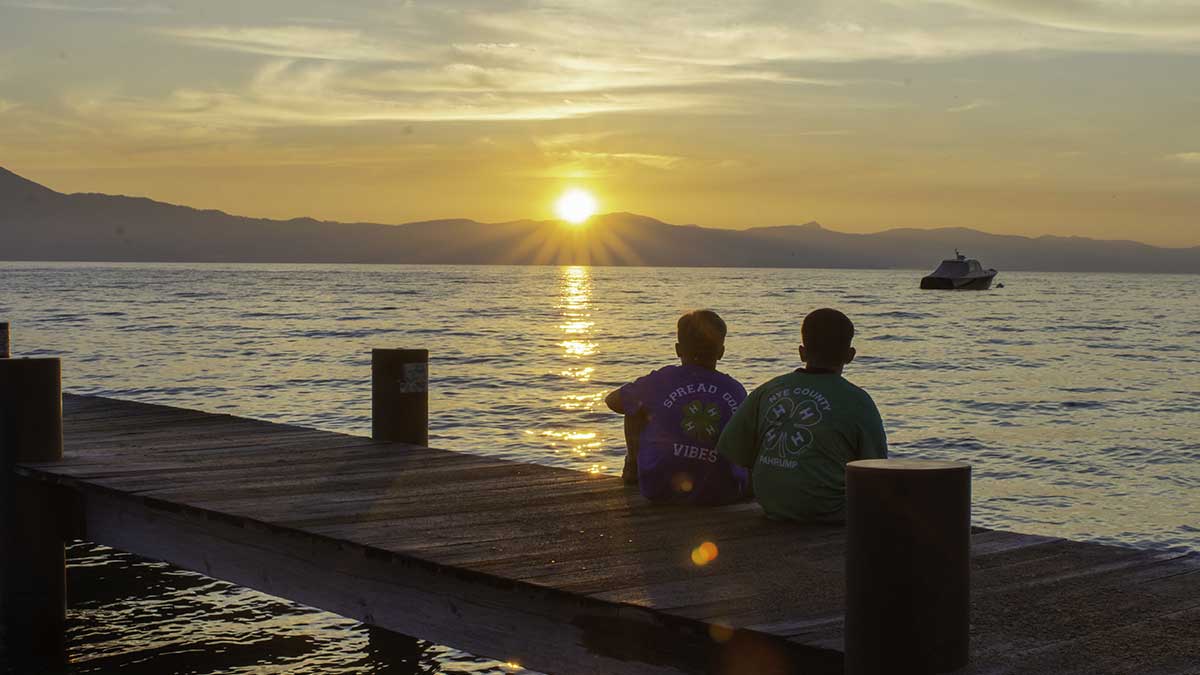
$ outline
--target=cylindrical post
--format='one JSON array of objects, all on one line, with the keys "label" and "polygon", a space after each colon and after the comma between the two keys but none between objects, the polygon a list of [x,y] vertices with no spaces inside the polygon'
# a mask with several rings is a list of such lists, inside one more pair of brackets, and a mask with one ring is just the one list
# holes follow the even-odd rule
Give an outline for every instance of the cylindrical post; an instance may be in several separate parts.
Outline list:
[{"label": "cylindrical post", "polygon": [[428,350],[390,349],[373,349],[372,354],[372,437],[378,440],[402,442],[419,445],[428,445]]},{"label": "cylindrical post", "polygon": [[10,325],[8,322],[0,322],[0,358],[11,358]]},{"label": "cylindrical post", "polygon": [[65,550],[59,526],[58,509],[46,487],[14,473],[14,464],[58,461],[62,456],[62,406],[60,361],[54,358],[0,360],[0,538],[0,603],[5,631],[5,650],[10,661],[55,664],[64,660],[65,614]]},{"label": "cylindrical post", "polygon": [[861,675],[891,673],[944,673],[966,666],[969,656],[970,574],[970,466],[964,463],[897,459],[852,461],[846,468],[847,523],[845,647],[847,675]]}]

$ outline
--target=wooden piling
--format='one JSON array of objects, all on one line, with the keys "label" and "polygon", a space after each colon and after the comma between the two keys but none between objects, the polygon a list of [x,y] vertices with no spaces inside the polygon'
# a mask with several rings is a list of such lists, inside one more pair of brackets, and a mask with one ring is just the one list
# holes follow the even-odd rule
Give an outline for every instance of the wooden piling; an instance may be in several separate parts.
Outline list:
[{"label": "wooden piling", "polygon": [[11,358],[10,324],[7,322],[0,322],[0,358]]},{"label": "wooden piling", "polygon": [[65,550],[60,527],[60,504],[55,503],[53,490],[46,485],[14,474],[15,463],[52,462],[62,459],[62,406],[60,361],[56,358],[18,359],[0,359],[0,533],[0,603],[5,631],[5,650],[11,662],[51,665],[61,663],[65,656]]},{"label": "wooden piling", "polygon": [[846,600],[845,632],[846,674],[867,675],[902,672],[916,674],[951,672],[967,664],[969,657],[970,581],[970,467],[964,463],[911,460],[866,460],[849,463],[846,473],[847,499]]},{"label": "wooden piling", "polygon": [[423,446],[428,444],[428,350],[418,349],[373,349],[372,354],[372,437],[377,440],[409,443]]}]

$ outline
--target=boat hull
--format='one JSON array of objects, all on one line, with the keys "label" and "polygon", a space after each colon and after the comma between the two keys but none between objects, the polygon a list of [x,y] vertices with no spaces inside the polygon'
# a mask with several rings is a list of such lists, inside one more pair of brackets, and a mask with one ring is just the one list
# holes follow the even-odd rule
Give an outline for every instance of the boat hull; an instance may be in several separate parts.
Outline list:
[{"label": "boat hull", "polygon": [[994,272],[987,275],[967,277],[948,277],[926,276],[921,281],[920,288],[928,290],[989,290],[996,275]]}]

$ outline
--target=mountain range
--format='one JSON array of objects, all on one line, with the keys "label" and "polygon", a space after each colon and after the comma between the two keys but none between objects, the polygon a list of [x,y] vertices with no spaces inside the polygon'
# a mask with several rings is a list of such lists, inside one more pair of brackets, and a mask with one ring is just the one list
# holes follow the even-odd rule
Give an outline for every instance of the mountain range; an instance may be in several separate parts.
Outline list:
[{"label": "mountain range", "polygon": [[712,267],[932,268],[957,248],[998,270],[1200,273],[1200,248],[1161,248],[1131,241],[1112,241],[1075,237],[997,235],[967,228],[893,229],[871,234],[840,233],[815,223],[736,230],[672,224],[627,212],[594,216],[583,228],[556,221],[524,220],[484,224],[463,218],[395,224],[321,222],[307,218],[276,220],[241,217],[214,210],[201,210],[142,198],[88,193],[62,194],[0,168],[0,260],[81,261],[417,263],[488,264],[595,264]]}]

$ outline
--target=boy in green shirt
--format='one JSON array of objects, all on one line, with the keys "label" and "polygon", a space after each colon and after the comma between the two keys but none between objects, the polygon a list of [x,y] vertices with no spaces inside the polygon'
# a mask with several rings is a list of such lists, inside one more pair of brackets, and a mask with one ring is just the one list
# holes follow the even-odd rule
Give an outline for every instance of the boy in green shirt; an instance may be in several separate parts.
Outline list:
[{"label": "boy in green shirt", "polygon": [[807,366],[775,378],[755,389],[738,409],[720,436],[716,451],[736,464],[751,468],[753,491],[769,517],[812,522],[837,522],[845,520],[845,464],[856,459],[887,458],[886,434],[877,407],[868,394],[842,377],[843,367],[854,359],[856,351],[851,345],[854,333],[853,323],[841,312],[829,308],[812,311],[804,320],[799,355]]}]

